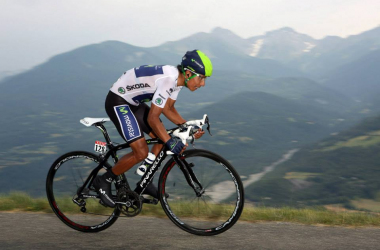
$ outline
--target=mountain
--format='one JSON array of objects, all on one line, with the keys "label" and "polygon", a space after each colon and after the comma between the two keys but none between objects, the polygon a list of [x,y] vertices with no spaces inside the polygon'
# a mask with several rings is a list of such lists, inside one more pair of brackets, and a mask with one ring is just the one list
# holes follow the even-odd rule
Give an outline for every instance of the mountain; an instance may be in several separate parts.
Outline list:
[{"label": "mountain", "polygon": [[[203,139],[196,142],[196,147],[209,149],[223,155],[236,166],[240,174],[245,175],[260,171],[266,165],[291,148],[298,147],[320,139],[335,131],[336,127],[331,127],[331,123],[336,123],[338,117],[337,113],[306,105],[301,105],[296,102],[267,93],[247,92],[233,95],[209,105],[200,105],[198,109],[186,115],[187,119],[199,119],[206,112],[209,116],[211,121],[212,137],[205,135]],[[13,126],[0,133],[4,143],[1,150],[0,171],[0,191],[5,192],[12,190],[23,190],[35,195],[41,195],[44,191],[44,181],[50,165],[58,156],[68,151],[81,150],[92,151],[95,140],[102,140],[102,134],[95,128],[86,128],[78,121],[85,116],[95,116],[105,117],[99,106],[92,106],[92,100],[83,95],[82,101],[84,106],[80,107],[74,103],[65,103],[65,105],[49,105],[49,99],[45,98],[46,107],[38,112],[34,112],[25,107],[25,113],[19,117],[7,116]],[[123,142],[115,130],[112,124],[108,123],[110,130],[111,138],[118,142]],[[33,107],[33,101],[29,105]],[[137,177],[132,175],[132,179]]]},{"label": "mountain", "polygon": [[24,70],[19,70],[21,71],[0,71],[0,82],[4,79],[11,76],[21,73]]},{"label": "mountain", "polygon": [[269,59],[274,59],[284,63],[289,63],[309,52],[315,47],[318,41],[307,35],[298,33],[290,27],[286,27],[273,31],[267,32],[265,35],[253,37],[248,39],[251,44],[251,50],[249,54],[254,57]]},{"label": "mountain", "polygon": [[313,78],[318,79],[330,71],[359,59],[365,55],[380,49],[380,27],[343,39],[338,37],[329,36],[319,40],[304,34],[301,34],[290,28],[283,28],[268,32],[264,35],[254,37],[247,39],[251,44],[251,50],[248,54],[254,57],[259,58],[276,60],[292,68],[298,69]]},{"label": "mountain", "polygon": [[[150,48],[142,48],[115,41],[110,41],[102,43],[86,46],[77,49],[54,57],[47,62],[21,74],[5,79],[0,85],[0,93],[1,97],[0,106],[9,115],[23,115],[26,107],[36,113],[42,110],[56,110],[50,112],[58,112],[68,103],[72,105],[72,110],[80,111],[85,104],[92,102],[93,106],[102,107],[105,95],[112,84],[126,69],[145,64],[175,64],[180,57],[177,53],[174,44],[171,52],[164,52],[166,44],[156,49]],[[205,94],[208,98],[207,103],[232,93],[236,93],[240,91],[260,91],[278,94],[284,93],[285,97],[297,98],[303,95],[303,99],[307,99],[312,92],[315,100],[326,104],[325,96],[336,96],[328,102],[331,107],[340,102],[345,104],[346,108],[352,106],[352,101],[343,96],[316,83],[302,78],[283,78],[283,80],[275,80],[268,65],[265,60],[257,59],[257,63],[265,66],[269,76],[263,76],[264,69],[259,76],[243,71],[251,71],[247,64],[240,69],[232,70],[238,63],[244,62],[243,56],[237,52],[238,56],[234,56],[232,50],[220,51],[220,58],[213,58],[213,63],[221,65],[225,64],[224,68],[215,66],[215,73],[207,82],[208,90]],[[215,55],[217,39],[213,42],[205,42],[205,47],[199,49],[206,50],[213,48]],[[191,37],[178,42],[178,44],[191,44]],[[13,126],[7,121],[9,128]],[[17,100],[12,96],[18,96]],[[302,86],[297,84],[303,82]],[[29,105],[32,100],[33,105]],[[203,36],[200,32],[199,36]]]},{"label": "mountain", "polygon": [[378,95],[380,92],[380,50],[374,50],[374,51],[350,63],[348,63],[330,72],[326,77],[326,80],[322,84],[338,91],[350,97],[363,102],[368,102],[372,103],[373,101],[378,99]]},{"label": "mountain", "polygon": [[304,76],[304,74],[297,70],[286,66],[275,60],[255,58],[248,55],[246,49],[249,43],[246,40],[239,37],[230,31],[216,27],[211,33],[198,33],[175,42],[169,42],[157,47],[151,48],[151,53],[156,53],[161,57],[171,59],[166,61],[170,64],[174,63],[178,64],[185,51],[196,49],[200,49],[208,55],[212,61],[214,69],[225,70],[235,72],[243,72],[249,74],[271,77],[275,77]]},{"label": "mountain", "polygon": [[329,126],[338,120],[336,113],[318,108],[305,104],[300,106],[297,102],[266,93],[260,92],[244,92],[230,96],[223,100],[205,107],[189,115],[189,117],[199,117],[206,111],[215,127],[217,137],[208,139],[206,146],[220,153],[229,159],[239,170],[241,174],[246,175],[253,172],[258,172],[267,164],[278,158],[288,150],[305,145],[311,142],[327,136],[337,128]]},{"label": "mountain", "polygon": [[[54,137],[57,132],[49,134],[45,131],[60,130],[76,132],[70,128],[75,127],[78,119],[87,116],[106,116],[103,108],[105,97],[112,83],[117,80],[124,70],[142,64],[159,64],[167,59],[160,58],[160,53],[153,54],[150,49],[137,47],[113,41],[86,46],[54,57],[47,62],[31,70],[7,79],[0,84],[0,106],[3,118],[2,129],[0,135],[4,142],[0,147],[0,152],[20,145],[41,141],[41,137]],[[335,121],[331,121],[331,126],[339,130],[359,117],[356,110],[351,109],[354,101],[314,82],[303,78],[282,78],[276,79],[239,72],[216,69],[213,77],[207,80],[207,88],[203,88],[194,93],[181,92],[177,107],[185,114],[201,108],[200,104],[205,105],[216,102],[234,93],[245,91],[260,91],[274,94],[297,101],[301,105],[307,104],[322,109],[335,110]],[[348,121],[342,123],[342,119]]]},{"label": "mountain", "polygon": [[[131,50],[122,49],[118,52],[125,52],[124,56],[119,58],[120,65],[107,65],[114,68],[129,62],[134,62],[132,66],[139,65],[138,61],[145,64],[178,64],[185,51],[197,48],[202,50],[211,57],[215,67],[221,70],[237,71],[257,75],[261,75],[273,77],[311,77],[317,81],[330,71],[345,64],[350,63],[371,52],[379,50],[380,42],[380,27],[346,38],[342,38],[334,36],[329,36],[322,39],[315,39],[310,36],[298,32],[291,28],[287,27],[267,32],[263,35],[244,39],[228,30],[219,27],[214,29],[209,33],[201,32],[177,41],[168,42],[152,48],[141,48],[135,47],[133,52],[127,53]],[[102,53],[98,56],[94,54],[90,57],[97,58],[102,61]],[[150,62],[143,59],[154,58],[160,59]]]},{"label": "mountain", "polygon": [[310,79],[297,77],[284,77],[272,79],[246,74],[238,74],[235,72],[215,71],[214,76],[206,81],[206,88],[199,89],[199,93],[193,93],[186,95],[180,94],[181,98],[177,101],[176,105],[181,108],[184,112],[189,112],[198,107],[198,103],[193,101],[194,97],[199,94],[198,98],[202,100],[202,103],[213,103],[232,94],[248,91],[269,93],[292,100],[302,105],[306,104],[323,109],[327,109],[335,112],[340,115],[340,119],[344,119],[350,124],[349,120],[354,121],[369,114],[361,114],[363,108],[361,104],[356,102],[352,99],[342,94],[338,91],[322,85]]},{"label": "mountain", "polygon": [[380,117],[373,117],[365,120],[356,126],[337,135],[330,137],[306,147],[295,154],[292,159],[278,166],[274,171],[267,175],[260,181],[246,188],[246,198],[251,201],[262,202],[268,205],[293,205],[297,206],[312,205],[341,204],[352,208],[357,200],[367,199],[368,200],[379,200],[380,194],[380,184],[379,180],[380,176],[379,165],[380,157],[379,153],[380,147]]}]

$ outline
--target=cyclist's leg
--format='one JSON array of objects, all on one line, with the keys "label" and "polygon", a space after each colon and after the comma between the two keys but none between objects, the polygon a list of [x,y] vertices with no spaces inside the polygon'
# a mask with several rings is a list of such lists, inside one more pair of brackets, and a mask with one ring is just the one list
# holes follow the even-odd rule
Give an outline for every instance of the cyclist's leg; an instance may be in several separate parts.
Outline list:
[{"label": "cyclist's leg", "polygon": [[97,176],[94,180],[93,185],[100,196],[103,203],[110,207],[115,207],[115,203],[112,197],[111,188],[111,183],[115,180],[116,176],[121,174],[125,172],[131,168],[136,164],[141,161],[145,159],[148,154],[148,147],[144,138],[140,138],[132,143],[130,145],[133,151],[125,155],[119,160],[111,170],[106,172],[103,176]]},{"label": "cyclist's leg", "polygon": [[[150,126],[148,122],[148,117],[150,109],[150,108],[147,104],[143,103],[136,107],[132,107],[133,113],[134,113],[137,120],[141,129],[152,138],[157,138],[157,137]],[[147,194],[157,199],[158,199],[158,190],[153,181],[151,181],[145,189],[143,193],[143,194]],[[151,150],[152,153],[156,156],[158,155],[164,145],[162,144],[154,144]],[[146,164],[152,164],[152,162],[147,159],[143,162],[143,165],[150,167]],[[148,154],[148,151],[145,153]],[[136,184],[139,185],[139,183]]]},{"label": "cyclist's leg", "polygon": [[112,169],[112,171],[115,175],[119,175],[127,171],[131,168],[138,163],[142,161],[147,157],[149,150],[149,149],[144,138],[141,138],[137,140],[130,144],[132,151],[121,158]]},{"label": "cyclist's leg", "polygon": [[[152,138],[157,138],[157,137],[150,126],[148,122],[148,117],[150,109],[150,107],[145,103],[143,103],[136,107],[131,107],[135,115],[141,129]],[[161,150],[163,146],[163,144],[156,144],[152,147],[151,151],[156,157]]]},{"label": "cyclist's leg", "polygon": [[[148,117],[150,108],[147,104],[143,103],[137,106],[131,105],[119,96],[109,91],[105,105],[106,111],[111,120],[124,140],[130,143],[132,150],[132,152],[121,158],[117,164],[113,167],[112,172],[118,175],[128,170],[138,163],[142,161],[147,157],[149,150],[144,138],[143,133],[144,132],[154,138],[156,138],[148,122]],[[162,147],[161,145],[153,147],[153,152],[156,156]]]},{"label": "cyclist's leg", "polygon": [[[148,147],[145,141],[143,133],[139,126],[139,124],[133,111],[133,106],[129,104],[122,98],[111,92],[110,91],[106,99],[105,108],[108,115],[125,141],[129,143],[132,149],[132,152],[122,157],[112,169],[101,176],[97,176],[94,180],[93,185],[100,196],[102,202],[108,206],[113,207],[116,205],[112,198],[111,187],[111,183],[115,180],[116,176],[123,173],[132,167],[137,163],[145,159],[148,153]],[[138,111],[138,106],[134,108]]]}]

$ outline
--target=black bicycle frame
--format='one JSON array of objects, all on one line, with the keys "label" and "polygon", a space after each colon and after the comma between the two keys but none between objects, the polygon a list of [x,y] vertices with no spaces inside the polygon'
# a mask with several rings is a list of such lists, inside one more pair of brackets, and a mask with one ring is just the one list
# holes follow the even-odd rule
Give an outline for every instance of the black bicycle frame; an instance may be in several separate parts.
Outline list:
[{"label": "black bicycle frame", "polygon": [[[78,188],[77,195],[80,196],[87,185],[91,186],[93,180],[102,167],[109,171],[112,169],[111,168],[107,168],[105,164],[111,156],[116,164],[118,160],[116,152],[122,149],[128,148],[130,147],[129,143],[125,143],[117,145],[113,144],[108,134],[106,129],[101,122],[94,125],[101,130],[107,143],[107,146],[109,149],[105,155],[100,155],[99,157],[100,161],[98,166],[93,170],[87,178],[82,187]],[[194,173],[191,165],[186,162],[184,157],[173,155],[173,159],[178,165],[182,172],[183,172],[188,183],[194,190],[197,196],[201,196],[204,192],[204,190]],[[163,147],[156,158],[153,164],[145,174],[143,175],[139,184],[134,190],[137,194],[141,195],[147,186],[152,180],[155,174],[160,166],[167,156],[167,151],[165,147]],[[148,145],[160,143],[163,144],[163,142],[159,139],[147,139],[146,142]],[[128,181],[123,173],[121,176],[122,180],[129,187]],[[118,182],[116,182],[117,188],[119,188],[121,184]],[[176,128],[168,130],[170,134]],[[197,188],[195,184],[199,185]]]}]

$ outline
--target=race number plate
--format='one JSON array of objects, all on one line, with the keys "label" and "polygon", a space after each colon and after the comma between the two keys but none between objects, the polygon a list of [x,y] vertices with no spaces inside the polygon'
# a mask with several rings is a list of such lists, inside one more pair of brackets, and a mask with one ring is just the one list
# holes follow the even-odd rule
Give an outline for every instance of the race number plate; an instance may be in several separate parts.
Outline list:
[{"label": "race number plate", "polygon": [[105,153],[106,151],[106,144],[105,142],[97,141],[95,142],[94,151],[100,153]]}]

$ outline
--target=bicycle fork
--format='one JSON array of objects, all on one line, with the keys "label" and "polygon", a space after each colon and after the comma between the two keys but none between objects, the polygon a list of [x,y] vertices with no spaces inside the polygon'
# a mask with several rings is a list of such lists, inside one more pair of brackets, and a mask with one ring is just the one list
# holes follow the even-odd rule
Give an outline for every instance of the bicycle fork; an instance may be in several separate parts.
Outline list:
[{"label": "bicycle fork", "polygon": [[174,155],[173,158],[175,162],[176,162],[180,169],[183,173],[189,185],[193,188],[195,193],[197,197],[201,197],[205,192],[205,190],[199,181],[195,174],[193,170],[194,164],[192,163],[187,163],[184,157],[176,155]]}]

